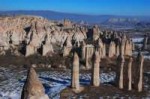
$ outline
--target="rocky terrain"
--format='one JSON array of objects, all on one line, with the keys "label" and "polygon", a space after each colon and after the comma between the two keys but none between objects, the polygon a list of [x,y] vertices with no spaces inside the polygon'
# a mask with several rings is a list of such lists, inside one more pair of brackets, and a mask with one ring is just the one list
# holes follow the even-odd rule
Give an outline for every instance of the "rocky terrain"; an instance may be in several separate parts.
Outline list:
[{"label": "rocky terrain", "polygon": [[[97,25],[91,26],[84,24],[78,24],[67,19],[59,21],[49,20],[42,17],[32,16],[9,16],[5,17],[0,17],[0,61],[0,98],[5,99],[19,99],[22,95],[22,99],[27,99],[24,97],[46,97],[43,99],[52,98],[57,99],[61,97],[64,98],[67,93],[67,97],[84,98],[92,97],[92,90],[97,90],[97,94],[95,98],[111,97],[113,92],[115,98],[116,97],[150,97],[150,87],[149,85],[150,81],[149,76],[150,68],[149,64],[150,54],[150,37],[149,33],[145,33],[144,36],[137,37],[136,33],[127,33],[123,31],[116,31],[102,28]],[[116,94],[112,91],[106,94],[108,90],[103,90],[108,87],[111,90],[116,90]],[[80,90],[80,85],[85,86],[85,90]],[[90,87],[91,81],[94,87]],[[99,88],[104,91],[105,92],[100,92]],[[127,81],[131,84],[126,85]],[[37,72],[37,75],[34,69],[35,68]],[[128,93],[131,91],[133,94]],[[27,76],[27,70],[29,71]],[[139,96],[136,94],[140,93]],[[40,83],[39,78],[41,81]],[[101,96],[97,95],[100,94]]]}]

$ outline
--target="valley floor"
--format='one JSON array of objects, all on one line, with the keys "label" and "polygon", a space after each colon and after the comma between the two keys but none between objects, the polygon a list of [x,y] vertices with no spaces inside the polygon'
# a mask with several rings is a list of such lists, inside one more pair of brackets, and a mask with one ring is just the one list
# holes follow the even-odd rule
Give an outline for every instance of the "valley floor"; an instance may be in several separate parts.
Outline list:
[{"label": "valley floor", "polygon": [[[73,97],[77,98],[84,99],[88,97],[92,96],[92,90],[94,90],[93,93],[101,91],[101,94],[97,94],[94,99],[97,97],[101,98],[104,97],[108,98],[112,97],[112,93],[114,98],[117,97],[135,97],[136,95],[133,91],[133,94],[129,94],[129,92],[127,92],[120,90],[112,85],[116,76],[116,73],[112,71],[110,72],[104,73],[102,70],[100,76],[101,81],[101,85],[100,89],[98,88],[89,88],[91,76],[91,73],[89,72],[85,72],[81,71],[80,76],[80,84],[83,86],[85,86],[85,90],[80,94],[74,95],[76,96],[71,96],[73,99]],[[25,68],[16,66],[10,66],[6,67],[0,66],[0,99],[20,99],[23,86],[26,78],[27,72],[27,71]],[[51,99],[59,99],[61,91],[62,91],[67,88],[67,90],[70,86],[71,78],[70,79],[71,75],[70,70],[52,70],[54,69],[44,70],[38,69],[36,70],[39,76],[40,81],[41,81],[45,88],[45,91]],[[144,90],[147,91],[143,93],[145,94],[141,94],[141,97],[150,97],[150,71],[149,73],[145,73],[144,78]],[[117,92],[113,92],[114,89]]]}]

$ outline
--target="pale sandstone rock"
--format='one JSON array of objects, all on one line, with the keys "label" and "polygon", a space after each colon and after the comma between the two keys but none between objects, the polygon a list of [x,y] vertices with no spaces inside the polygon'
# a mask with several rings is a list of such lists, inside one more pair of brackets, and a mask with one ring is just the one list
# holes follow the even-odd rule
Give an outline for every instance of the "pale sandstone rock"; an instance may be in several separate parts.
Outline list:
[{"label": "pale sandstone rock", "polygon": [[110,58],[116,55],[116,46],[114,42],[111,42],[109,46],[108,58],[109,56]]},{"label": "pale sandstone rock", "polygon": [[36,53],[36,48],[35,47],[31,45],[27,45],[26,48],[25,56],[27,57]]},{"label": "pale sandstone rock", "polygon": [[105,47],[103,43],[99,37],[98,42],[98,50],[101,57],[102,58],[106,57],[105,56],[105,48],[103,47]]},{"label": "pale sandstone rock", "polygon": [[132,56],[132,48],[133,50],[132,42],[130,40],[126,40],[125,47],[125,55]]},{"label": "pale sandstone rock", "polygon": [[53,47],[52,44],[47,44],[43,45],[42,49],[43,47],[42,51],[42,55],[45,56],[49,56],[50,53],[50,56],[53,52],[54,53]]},{"label": "pale sandstone rock", "polygon": [[124,64],[125,60],[123,56],[119,56],[119,59],[118,59],[120,67],[120,71],[119,82],[119,88],[121,89],[125,88],[123,87],[124,83],[124,79],[123,81],[124,77],[123,73],[124,71]]},{"label": "pale sandstone rock", "polygon": [[70,20],[66,19],[65,18],[63,25],[65,27],[71,28],[72,26],[72,24]]},{"label": "pale sandstone rock", "polygon": [[94,46],[92,45],[86,45],[86,58],[85,56],[86,67],[85,65],[86,69],[91,69],[90,60],[93,56],[94,52]]},{"label": "pale sandstone rock", "polygon": [[128,89],[129,91],[132,90],[132,64],[133,60],[132,57],[130,57],[128,65],[128,81],[129,79],[128,84]]},{"label": "pale sandstone rock", "polygon": [[84,41],[83,40],[81,47],[81,56],[82,60],[84,60],[86,55],[86,45]]},{"label": "pale sandstone rock", "polygon": [[148,41],[148,37],[146,35],[143,41],[143,48],[144,50],[147,49]]},{"label": "pale sandstone rock", "polygon": [[79,58],[76,52],[74,54],[72,68],[72,78],[71,87],[75,90],[80,90],[79,77]]},{"label": "pale sandstone rock", "polygon": [[96,50],[95,52],[93,64],[92,78],[92,85],[97,87],[98,86],[100,85],[100,56],[98,52]]},{"label": "pale sandstone rock", "polygon": [[45,94],[45,90],[42,84],[39,80],[37,75],[34,69],[31,67],[28,73],[26,81],[22,92],[22,96],[21,99],[49,99],[47,95]]},{"label": "pale sandstone rock", "polygon": [[98,40],[100,32],[99,28],[96,24],[93,28],[93,39],[94,41]]},{"label": "pale sandstone rock", "polygon": [[140,52],[138,56],[139,60],[139,64],[140,62],[139,67],[139,75],[138,88],[138,92],[144,91],[143,90],[143,66],[144,58],[142,54]]},{"label": "pale sandstone rock", "polygon": [[120,55],[123,56],[125,55],[125,40],[123,39],[121,40],[120,49]]}]

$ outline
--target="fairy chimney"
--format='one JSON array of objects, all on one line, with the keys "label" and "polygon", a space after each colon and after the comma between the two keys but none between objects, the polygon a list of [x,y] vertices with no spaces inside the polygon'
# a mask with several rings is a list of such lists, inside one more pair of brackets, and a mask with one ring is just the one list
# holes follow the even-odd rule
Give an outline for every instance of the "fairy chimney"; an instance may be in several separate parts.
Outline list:
[{"label": "fairy chimney", "polygon": [[104,47],[105,47],[101,39],[99,37],[98,42],[98,49],[99,53],[101,56],[100,55],[101,58],[105,56],[103,56],[104,52]]},{"label": "fairy chimney", "polygon": [[143,50],[147,49],[148,37],[146,35],[143,41]]},{"label": "fairy chimney", "polygon": [[29,45],[26,46],[26,50],[25,55],[27,57],[36,53],[36,48],[33,46],[29,44]]},{"label": "fairy chimney", "polygon": [[99,51],[95,51],[94,59],[93,64],[92,78],[92,85],[97,87],[98,86],[100,85],[100,74],[99,76],[100,72],[100,56],[98,52]]},{"label": "fairy chimney", "polygon": [[84,41],[83,40],[81,47],[81,56],[82,60],[84,60],[86,56],[85,52],[86,54],[86,45]]},{"label": "fairy chimney", "polygon": [[69,37],[67,37],[65,43],[64,41],[63,52],[63,57],[68,56],[70,53],[72,49],[72,45],[71,41]]},{"label": "fairy chimney", "polygon": [[126,40],[125,45],[125,55],[132,56],[132,51],[133,47],[132,42],[131,40]]},{"label": "fairy chimney", "polygon": [[72,79],[71,86],[73,89],[78,91],[79,89],[80,91],[79,77],[79,58],[76,52],[74,54],[72,68]]},{"label": "fairy chimney", "polygon": [[86,69],[91,69],[90,60],[93,56],[94,52],[94,46],[92,45],[87,45],[86,48],[86,58],[85,56]]},{"label": "fairy chimney", "polygon": [[134,58],[130,57],[128,65],[128,89],[129,91],[132,90],[132,65],[133,59]]},{"label": "fairy chimney", "polygon": [[144,58],[141,52],[140,52],[138,56],[139,62],[139,75],[138,88],[138,92],[141,92],[143,89],[143,66]]},{"label": "fairy chimney", "polygon": [[100,31],[98,26],[96,25],[95,25],[92,30],[93,32],[93,40],[96,41],[99,37],[99,35]]},{"label": "fairy chimney", "polygon": [[124,76],[123,78],[124,74],[123,76],[124,68],[124,64],[125,60],[123,55],[122,57],[121,54],[118,59],[120,67],[120,71],[119,80],[119,88],[122,89],[123,89],[124,82],[123,84],[124,80],[123,82]]},{"label": "fairy chimney", "polygon": [[109,46],[108,58],[109,56],[110,58],[114,56],[116,53],[116,47],[114,42],[111,42]]},{"label": "fairy chimney", "polygon": [[21,99],[49,99],[47,95],[45,94],[45,90],[42,84],[38,78],[38,77],[34,69],[32,68],[34,67],[31,67],[28,73],[26,81],[23,88]]},{"label": "fairy chimney", "polygon": [[42,55],[45,56],[49,55],[50,53],[50,56],[53,52],[54,53],[53,47],[52,44],[46,44],[42,46],[43,50],[42,48]]},{"label": "fairy chimney", "polygon": [[103,49],[102,58],[106,57],[106,44],[103,44]]},{"label": "fairy chimney", "polygon": [[125,41],[126,40],[122,39],[120,45],[120,49],[119,47],[120,51],[119,51],[121,56],[124,56],[125,52],[124,54],[125,50]]}]

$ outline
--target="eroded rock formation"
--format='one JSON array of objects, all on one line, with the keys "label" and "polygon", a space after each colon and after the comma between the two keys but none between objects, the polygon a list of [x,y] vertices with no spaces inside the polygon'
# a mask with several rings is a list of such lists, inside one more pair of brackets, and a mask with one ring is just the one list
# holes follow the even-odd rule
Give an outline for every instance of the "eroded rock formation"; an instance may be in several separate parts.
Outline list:
[{"label": "eroded rock formation", "polygon": [[26,81],[24,85],[24,87],[22,93],[21,99],[49,99],[47,95],[45,94],[45,90],[42,84],[39,80],[37,75],[34,69],[32,68],[31,67],[28,73]]},{"label": "eroded rock formation", "polygon": [[138,65],[139,71],[138,69],[139,73],[138,71],[139,75],[138,86],[138,90],[140,93],[143,89],[143,66],[144,58],[141,52],[140,52],[137,58],[138,58],[139,62],[139,67]]},{"label": "eroded rock formation", "polygon": [[74,54],[72,68],[72,75],[71,80],[72,78],[71,85],[71,86],[74,90],[79,91],[80,90],[79,77],[79,58],[76,52]]},{"label": "eroded rock formation", "polygon": [[95,51],[93,63],[93,65],[92,70],[93,68],[92,73],[92,85],[95,86],[99,86],[100,84],[100,59],[101,61],[100,56],[98,52],[99,51]]},{"label": "eroded rock formation", "polygon": [[131,56],[129,59],[128,68],[128,90],[132,90],[132,64],[133,60]]},{"label": "eroded rock formation", "polygon": [[124,65],[125,61],[124,56],[119,56],[118,60],[119,62],[120,69],[119,82],[119,88],[122,89],[124,88],[124,79],[123,81],[124,77]]}]

